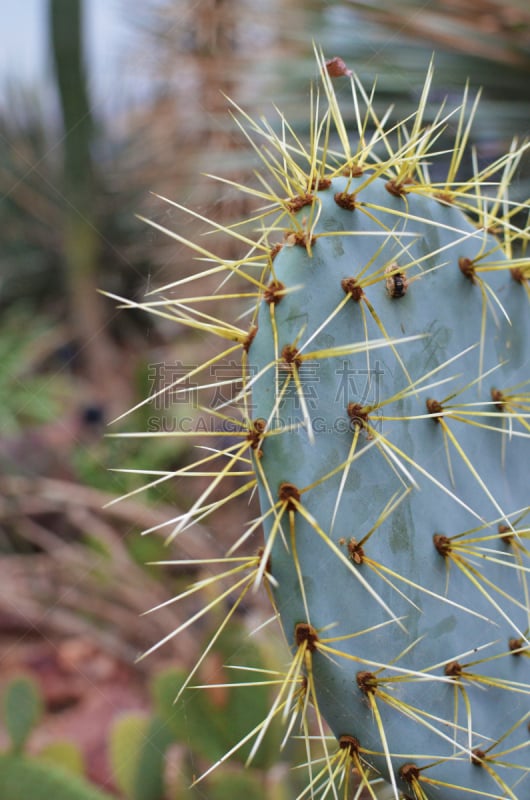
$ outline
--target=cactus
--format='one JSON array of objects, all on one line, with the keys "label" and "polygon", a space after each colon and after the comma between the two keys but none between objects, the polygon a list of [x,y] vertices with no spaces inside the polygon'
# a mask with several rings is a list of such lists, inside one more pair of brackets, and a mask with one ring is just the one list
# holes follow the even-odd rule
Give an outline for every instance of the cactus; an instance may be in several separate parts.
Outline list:
[{"label": "cactus", "polygon": [[[256,747],[272,717],[282,714],[307,740],[309,775],[305,796],[349,798],[355,773],[359,794],[421,800],[459,800],[463,797],[524,799],[530,794],[528,549],[530,436],[530,274],[528,209],[508,196],[527,145],[517,145],[491,165],[481,169],[471,151],[472,176],[462,170],[475,109],[467,91],[455,112],[441,108],[428,125],[423,122],[433,73],[429,70],[415,115],[393,126],[376,112],[372,98],[338,58],[326,63],[317,55],[325,95],[312,95],[310,144],[306,147],[281,115],[279,133],[267,122],[256,123],[238,109],[263,166],[259,188],[240,186],[262,204],[248,226],[211,224],[248,250],[232,262],[170,230],[166,232],[208,263],[202,271],[161,288],[159,298],[141,303],[126,302],[229,341],[230,345],[191,373],[207,385],[210,366],[241,354],[240,389],[234,403],[208,410],[214,423],[202,430],[218,439],[195,463],[155,481],[210,471],[213,480],[186,512],[172,520],[172,537],[220,508],[219,492],[232,475],[247,475],[227,500],[258,490],[262,510],[221,561],[221,580],[231,578],[241,601],[255,585],[266,585],[292,654],[271,712],[254,732]],[[190,297],[189,284],[218,275],[221,288],[208,299],[228,310],[222,319],[204,310],[205,292]],[[355,121],[348,131],[334,82],[352,91]],[[263,528],[266,542],[254,558],[234,555]],[[456,133],[450,155],[439,142],[451,125]],[[252,303],[248,329],[241,324],[241,303]],[[337,742],[332,745],[324,719]]]},{"label": "cactus", "polygon": [[[215,674],[215,681],[210,681],[210,691],[178,692],[187,679],[186,671],[171,669],[156,676],[153,682],[153,696],[158,715],[171,732],[173,739],[179,742],[186,742],[196,758],[202,758],[211,763],[221,759],[230,747],[258,724],[267,712],[270,699],[269,685],[256,686],[249,679],[250,689],[245,684],[245,668],[265,668],[261,651],[255,642],[245,640],[240,626],[235,624],[218,637],[211,655],[212,662],[207,671]],[[269,739],[254,760],[253,767],[266,771],[274,765],[280,738],[279,729],[269,731]],[[217,683],[230,683],[230,673],[236,674],[241,685],[235,686],[227,685],[215,691]],[[241,747],[236,757],[244,763],[248,756],[248,748]],[[177,694],[181,696],[178,703],[174,704],[173,700]],[[206,728],[204,720],[212,720]]]},{"label": "cactus", "polygon": [[172,740],[170,733],[165,724],[157,715],[150,717],[140,712],[133,711],[122,715],[115,721],[112,727],[109,745],[109,757],[115,782],[127,800],[157,800],[164,795],[164,762],[166,751]]},{"label": "cactus", "polygon": [[10,738],[12,752],[16,754],[21,753],[32,730],[42,718],[43,710],[43,701],[38,685],[25,675],[11,680],[8,684],[3,695],[3,711],[5,722],[5,726]]},{"label": "cactus", "polygon": [[[266,683],[258,688],[253,681],[236,686],[222,682],[221,687],[209,681],[208,687],[211,691],[188,692],[175,703],[175,694],[187,678],[185,670],[170,668],[155,674],[150,686],[154,710],[150,715],[135,710],[119,716],[112,725],[109,748],[109,758],[115,783],[127,800],[156,800],[167,797],[176,800],[196,800],[206,796],[214,800],[230,797],[239,798],[247,795],[258,800],[279,800],[290,797],[296,784],[286,776],[286,763],[278,773],[277,756],[279,737],[279,724],[268,730],[268,740],[254,761],[252,770],[242,771],[241,764],[249,753],[239,747],[237,753],[240,764],[220,765],[201,786],[193,786],[193,776],[201,766],[224,761],[224,754],[242,736],[259,724],[267,709],[266,703],[271,693]],[[239,626],[235,625],[216,641],[208,668],[210,676],[222,681],[225,665],[237,655],[237,671],[250,662],[254,671],[261,664],[264,669],[261,649],[253,642],[244,641]],[[171,761],[173,753],[183,753],[176,766]]]},{"label": "cactus", "polygon": [[55,748],[50,745],[43,749],[36,758],[24,754],[24,748],[32,731],[41,719],[44,707],[42,695],[36,682],[25,675],[8,681],[3,694],[3,719],[10,742],[10,749],[6,752],[0,752],[0,795],[3,800],[47,800],[51,797],[61,800],[111,800],[111,795],[93,786],[74,772],[82,763],[81,755],[71,743],[57,743]]},{"label": "cactus", "polygon": [[56,800],[112,800],[112,795],[98,789],[79,777],[73,774],[67,769],[62,769],[53,763],[45,763],[25,755],[7,754],[3,752],[0,756],[0,787],[2,800],[48,800],[51,796]]}]

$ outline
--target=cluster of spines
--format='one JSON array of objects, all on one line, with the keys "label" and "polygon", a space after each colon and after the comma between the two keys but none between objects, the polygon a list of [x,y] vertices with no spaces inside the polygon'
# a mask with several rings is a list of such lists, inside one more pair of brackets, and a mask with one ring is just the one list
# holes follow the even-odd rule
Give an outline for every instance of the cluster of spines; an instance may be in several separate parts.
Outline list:
[{"label": "cluster of spines", "polygon": [[[402,257],[370,273],[370,264],[341,283],[342,299],[324,324],[328,325],[346,303],[355,302],[380,328],[381,340],[311,352],[310,341],[281,342],[274,311],[285,295],[298,289],[285,287],[275,274],[274,259],[283,247],[304,247],[309,256],[323,234],[316,229],[320,211],[318,193],[331,189],[334,178],[347,175],[352,186],[333,195],[339,208],[371,216],[381,210],[364,202],[363,190],[378,178],[385,178],[388,194],[403,199],[403,210],[394,212],[397,218],[408,215],[408,195],[431,195],[441,203],[459,207],[474,220],[483,242],[475,259],[461,259],[458,265],[463,275],[481,291],[483,302],[480,341],[484,341],[487,310],[505,312],[483,277],[490,270],[507,270],[530,297],[530,261],[526,255],[530,226],[518,227],[514,219],[524,213],[524,206],[508,200],[508,187],[525,148],[513,147],[510,153],[463,183],[456,180],[476,104],[469,111],[467,89],[457,117],[456,141],[446,180],[431,183],[426,161],[436,158],[435,143],[455,112],[439,114],[427,128],[423,118],[432,76],[429,71],[417,113],[409,120],[387,128],[388,114],[378,118],[372,101],[353,75],[350,79],[357,116],[358,148],[353,152],[329,73],[318,56],[328,106],[321,114],[320,99],[314,95],[310,146],[307,150],[282,116],[280,135],[266,123],[256,123],[242,112],[246,134],[265,168],[260,188],[238,187],[265,205],[250,221],[260,229],[255,239],[247,237],[238,226],[226,227],[208,220],[213,230],[224,232],[249,250],[238,260],[226,262],[205,247],[154,224],[212,266],[157,290],[158,298],[137,303],[117,298],[127,307],[137,307],[229,342],[229,347],[143,401],[148,403],[164,392],[175,392],[215,364],[239,354],[241,358],[240,418],[228,407],[198,408],[232,430],[233,444],[219,451],[212,447],[192,465],[157,475],[144,489],[175,478],[210,475],[211,483],[187,512],[167,522],[175,535],[215,512],[222,503],[254,491],[259,480],[269,494],[270,508],[253,521],[220,563],[223,572],[190,588],[189,593],[234,579],[215,601],[222,604],[229,593],[239,592],[234,609],[254,586],[273,580],[266,566],[277,534],[283,537],[296,562],[296,516],[301,516],[361,581],[358,564],[368,564],[389,582],[395,579],[384,565],[370,561],[368,540],[414,487],[413,470],[431,479],[424,469],[384,437],[372,420],[397,421],[400,417],[388,413],[388,407],[405,397],[433,391],[446,382],[437,375],[455,359],[412,382],[399,353],[400,340],[391,340],[365,289],[379,284],[395,300],[402,298],[425,273],[402,244]],[[303,505],[303,495],[315,487],[283,483],[277,491],[269,486],[260,462],[268,438],[284,432],[273,421],[290,381],[305,404],[298,373],[304,362],[369,351],[375,347],[391,347],[408,381],[406,389],[373,405],[350,404],[344,411],[352,431],[352,444],[347,460],[319,479],[319,484],[340,473],[342,490],[351,465],[373,446],[407,479],[402,492],[391,497],[362,541],[333,539]],[[457,421],[500,431],[504,450],[510,436],[530,433],[530,382],[519,386],[494,388],[490,404],[458,404],[455,393],[439,399],[429,396],[415,418],[431,418],[443,431],[450,473],[450,443],[498,510],[499,519],[458,534],[434,533],[433,545],[446,562],[468,572],[472,581],[481,583],[469,562],[480,549],[488,550],[490,559],[499,556],[488,547],[492,527],[498,524],[503,545],[513,552],[515,561],[529,554],[524,544],[530,531],[521,524],[529,509],[523,509],[515,520],[505,515],[460,446],[453,429]],[[307,621],[294,634],[295,654],[270,717],[259,731],[252,732],[259,740],[275,713],[291,711],[290,730],[301,709],[301,727],[309,738],[305,716],[308,702],[319,710],[310,670],[313,651],[345,656],[312,628],[306,599]],[[267,368],[281,375],[275,409],[268,419],[250,417],[250,395],[257,378],[247,373],[248,359],[257,330],[257,313],[261,302],[269,306],[276,356]],[[337,778],[345,764],[356,766],[362,785],[375,798],[371,774],[358,739],[345,731],[335,756],[330,756],[321,720],[319,738],[324,745],[324,767],[310,779],[311,794],[326,773],[331,785],[347,786],[348,777]],[[381,665],[360,664],[358,684],[377,717],[377,701],[388,701]],[[218,274],[222,288],[232,279],[247,290],[175,298],[176,290]],[[234,552],[252,536],[269,515],[274,519],[266,549],[254,557],[235,558]],[[250,323],[246,328],[201,310],[210,301],[218,307],[253,303]],[[418,799],[425,796],[422,786],[429,783],[428,765],[403,764],[400,776]],[[507,644],[506,655],[527,657],[527,631],[517,631]],[[211,499],[215,489],[232,476],[249,478],[220,501]],[[451,660],[454,674],[445,673],[442,680],[478,679],[459,658]],[[495,746],[473,755],[489,771],[495,771]],[[493,261],[488,235],[496,235],[498,250],[509,257]],[[173,636],[195,621],[194,616],[165,637]],[[342,147],[342,153],[332,149],[332,131]],[[391,760],[381,728],[383,758]],[[389,614],[389,622],[398,622],[380,598],[375,598]],[[521,567],[525,599],[528,595],[525,569]],[[514,793],[498,779],[500,788],[511,798]],[[218,438],[216,425],[203,436]],[[311,436],[307,415],[301,424]],[[383,242],[396,237],[393,231],[387,231]],[[265,146],[261,147],[250,137],[258,135]],[[460,503],[450,487],[441,487]],[[419,714],[417,709],[401,709],[410,714]],[[477,380],[484,379],[480,362]],[[488,586],[479,590],[491,596]]]}]

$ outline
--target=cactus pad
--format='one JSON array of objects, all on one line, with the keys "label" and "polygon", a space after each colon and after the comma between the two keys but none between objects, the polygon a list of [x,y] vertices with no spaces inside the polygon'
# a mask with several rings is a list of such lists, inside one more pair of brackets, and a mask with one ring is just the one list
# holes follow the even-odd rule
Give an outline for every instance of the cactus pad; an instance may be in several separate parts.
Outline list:
[{"label": "cactus pad", "polygon": [[[471,128],[467,91],[460,109],[440,112],[426,126],[424,116],[432,75],[429,71],[415,116],[394,126],[377,115],[372,98],[346,69],[340,78],[317,57],[326,103],[313,99],[310,145],[305,147],[282,117],[279,134],[268,124],[245,119],[264,167],[259,188],[245,188],[262,206],[253,216],[254,238],[236,226],[223,230],[247,251],[239,260],[228,261],[170,231],[209,264],[201,273],[162,288],[162,298],[141,305],[209,333],[229,342],[216,359],[242,357],[238,402],[210,409],[214,446],[196,464],[213,471],[211,483],[184,514],[172,521],[175,535],[217,510],[219,490],[231,475],[245,475],[227,499],[258,489],[261,511],[219,565],[242,599],[256,584],[267,584],[293,656],[271,713],[289,715],[291,728],[306,735],[309,765],[307,796],[349,798],[354,777],[367,796],[443,800],[508,797],[521,800],[530,794],[529,698],[530,672],[528,549],[530,510],[530,272],[528,207],[510,198],[510,186],[526,147],[514,145],[507,155],[467,176],[462,166]],[[204,296],[178,298],[185,286],[218,273],[221,287],[210,299],[235,311],[230,319],[203,311]],[[351,91],[356,118],[349,130],[340,111],[335,86]],[[235,553],[262,529],[266,539],[257,557],[237,557]],[[456,132],[449,156],[438,140],[451,124]],[[253,297],[249,327],[241,326],[241,304]],[[307,707],[315,708],[316,723],[308,722]],[[258,745],[267,724],[253,732]],[[212,362],[203,365],[204,385]],[[318,744],[320,760],[310,755]],[[332,745],[324,720],[336,739]]]}]

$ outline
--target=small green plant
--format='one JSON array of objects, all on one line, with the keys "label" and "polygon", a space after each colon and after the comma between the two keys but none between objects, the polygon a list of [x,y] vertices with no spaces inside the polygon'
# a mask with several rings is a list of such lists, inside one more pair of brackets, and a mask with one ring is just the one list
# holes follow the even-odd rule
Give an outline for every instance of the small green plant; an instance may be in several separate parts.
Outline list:
[{"label": "small green plant", "polygon": [[[237,747],[240,739],[259,726],[268,709],[273,672],[265,667],[261,647],[245,638],[239,625],[234,625],[217,639],[209,654],[209,673],[213,680],[201,689],[179,691],[188,683],[186,671],[170,667],[153,678],[151,689],[154,711],[148,715],[133,711],[117,719],[112,729],[110,741],[110,759],[116,783],[127,800],[198,800],[204,796],[216,800],[249,796],[256,800],[289,800],[297,786],[295,779],[286,775],[287,763],[279,774],[274,774],[280,738],[279,724],[271,726],[263,746],[248,771],[242,768],[248,757],[251,745]],[[171,747],[183,752],[176,770],[166,764]],[[213,763],[219,766],[198,786],[193,785],[199,770],[204,773]],[[236,745],[234,764],[224,764],[226,753]],[[254,677],[258,670],[263,674],[262,685],[257,686]],[[233,660],[237,660],[237,669],[230,669]],[[250,679],[245,670],[252,667]],[[231,672],[241,679],[236,681]]]},{"label": "small green plant", "polygon": [[0,797],[5,800],[51,800],[112,800],[110,795],[92,786],[75,772],[80,760],[78,753],[69,742],[57,742],[54,747],[48,747],[37,757],[25,754],[24,748],[30,734],[41,718],[43,705],[39,689],[33,681],[28,678],[22,677],[13,680],[7,685],[3,697],[3,720],[12,745],[8,751],[0,754]]},{"label": "small green plant", "polygon": [[[140,304],[144,309],[216,336],[227,346],[187,375],[211,385],[211,366],[240,356],[236,398],[202,410],[210,419],[202,434],[213,438],[194,464],[160,477],[156,481],[208,474],[212,480],[185,512],[172,520],[172,537],[219,510],[224,502],[258,490],[262,510],[218,563],[221,572],[198,588],[230,580],[235,609],[258,585],[266,587],[290,647],[291,658],[270,711],[252,732],[251,759],[275,716],[305,740],[309,780],[300,797],[380,797],[451,800],[464,797],[525,799],[529,794],[529,583],[530,281],[528,206],[509,197],[526,146],[514,143],[507,154],[483,169],[471,150],[472,174],[463,170],[475,107],[467,90],[458,110],[441,109],[427,125],[424,119],[432,77],[430,68],[416,113],[395,125],[376,113],[373,98],[338,58],[326,63],[317,56],[324,92],[311,94],[311,137],[307,147],[282,115],[278,131],[267,122],[255,122],[238,109],[262,165],[258,187],[238,186],[261,203],[253,217],[229,228],[210,221],[212,231],[223,232],[246,251],[232,262],[170,230],[168,234],[206,263],[203,269],[160,289],[157,297]],[[350,92],[356,121],[348,130],[333,83]],[[263,529],[266,541],[254,556],[238,555]],[[440,136],[452,125],[455,145],[450,153],[439,152]],[[218,276],[218,290],[190,292],[189,286]],[[213,601],[168,637],[212,609]],[[239,484],[220,496],[236,475]],[[220,635],[232,616],[231,610],[218,629]]]},{"label": "small green plant", "polygon": [[[257,800],[288,800],[300,789],[299,782],[289,774],[289,764],[285,760],[279,772],[277,755],[281,736],[279,724],[270,725],[266,739],[250,770],[242,769],[251,748],[237,747],[240,738],[259,725],[267,710],[275,674],[265,663],[261,646],[244,638],[241,627],[235,624],[218,638],[210,652],[208,691],[196,690],[182,693],[175,704],[175,694],[188,682],[186,671],[170,668],[155,675],[151,683],[152,710],[144,712],[133,710],[115,717],[106,746],[113,780],[121,798],[128,800],[199,800],[205,796],[214,800],[225,800],[247,796]],[[111,795],[98,789],[83,778],[84,768],[82,754],[73,742],[60,740],[50,742],[35,755],[26,753],[26,745],[32,733],[43,720],[43,700],[37,684],[28,677],[20,677],[9,682],[3,694],[3,713],[1,717],[10,740],[10,750],[0,754],[0,797],[4,800],[111,800]],[[220,765],[200,786],[192,786],[198,773],[206,771],[214,762]],[[183,753],[175,770],[167,764],[171,747]],[[225,764],[225,754],[236,745],[235,764]],[[258,671],[262,674],[261,686],[256,686],[255,676]],[[238,667],[230,669],[235,660]]]},{"label": "small green plant", "polygon": [[35,322],[34,315],[30,310],[19,305],[2,314],[2,327],[0,331],[0,427],[5,437],[14,437],[23,427],[51,422],[57,415],[68,393],[67,383],[57,379],[53,387],[48,377],[42,374],[40,361],[58,341],[57,336],[48,320],[40,319]]}]

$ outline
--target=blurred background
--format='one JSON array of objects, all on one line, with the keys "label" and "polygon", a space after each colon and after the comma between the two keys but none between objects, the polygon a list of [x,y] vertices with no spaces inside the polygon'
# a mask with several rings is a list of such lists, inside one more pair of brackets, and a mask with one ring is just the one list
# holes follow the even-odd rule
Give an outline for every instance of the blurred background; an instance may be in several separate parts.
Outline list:
[{"label": "blurred background", "polygon": [[[227,96],[253,116],[268,115],[276,125],[275,103],[302,137],[308,132],[309,85],[316,77],[313,41],[330,57],[340,56],[370,88],[377,77],[376,107],[382,112],[392,104],[396,120],[413,111],[433,52],[436,71],[427,119],[447,96],[449,107],[458,105],[468,79],[471,98],[483,90],[472,138],[480,165],[487,164],[530,133],[530,9],[527,0],[267,0],[19,0],[0,9],[0,693],[11,697],[14,678],[27,677],[38,709],[26,747],[33,757],[58,762],[114,796],[159,800],[197,797],[295,798],[297,791],[286,751],[282,772],[275,756],[266,754],[249,777],[235,771],[189,790],[190,778],[229,747],[221,730],[206,745],[201,723],[212,710],[234,721],[234,708],[245,708],[247,731],[260,719],[262,695],[253,694],[255,708],[228,690],[210,694],[209,707],[192,698],[177,715],[171,701],[183,670],[190,667],[216,618],[192,634],[187,630],[139,662],[137,658],[207,601],[193,598],[185,609],[167,606],[148,616],[141,615],[206,573],[204,567],[146,567],[160,558],[205,558],[223,553],[253,513],[245,500],[184,534],[175,546],[164,547],[163,524],[184,506],[190,490],[183,480],[167,481],[144,492],[142,470],[172,471],[194,460],[189,445],[180,439],[112,439],[104,436],[108,423],[162,385],[164,364],[187,369],[204,358],[204,340],[160,318],[122,309],[99,290],[140,301],[147,291],[196,270],[189,250],[140,221],[142,215],[193,239],[206,225],[159,200],[159,194],[226,224],[253,210],[251,202],[226,183],[214,183],[205,173],[252,184],[258,159],[232,121]],[[249,639],[219,642],[203,670],[202,682],[218,683],[222,665],[235,653],[244,661]],[[242,632],[257,626],[268,614],[254,598],[237,610]],[[111,430],[146,430],[157,419],[145,404]],[[281,669],[270,635],[252,639],[259,663]],[[515,199],[529,198],[530,169],[527,158],[514,182]],[[7,713],[0,721],[0,751],[7,749],[12,733]],[[142,774],[159,776],[142,783],[135,778],[133,752],[146,759]],[[238,256],[236,243],[208,243],[228,258]],[[164,417],[185,413],[178,403]],[[350,86],[336,85],[347,101]]]}]

